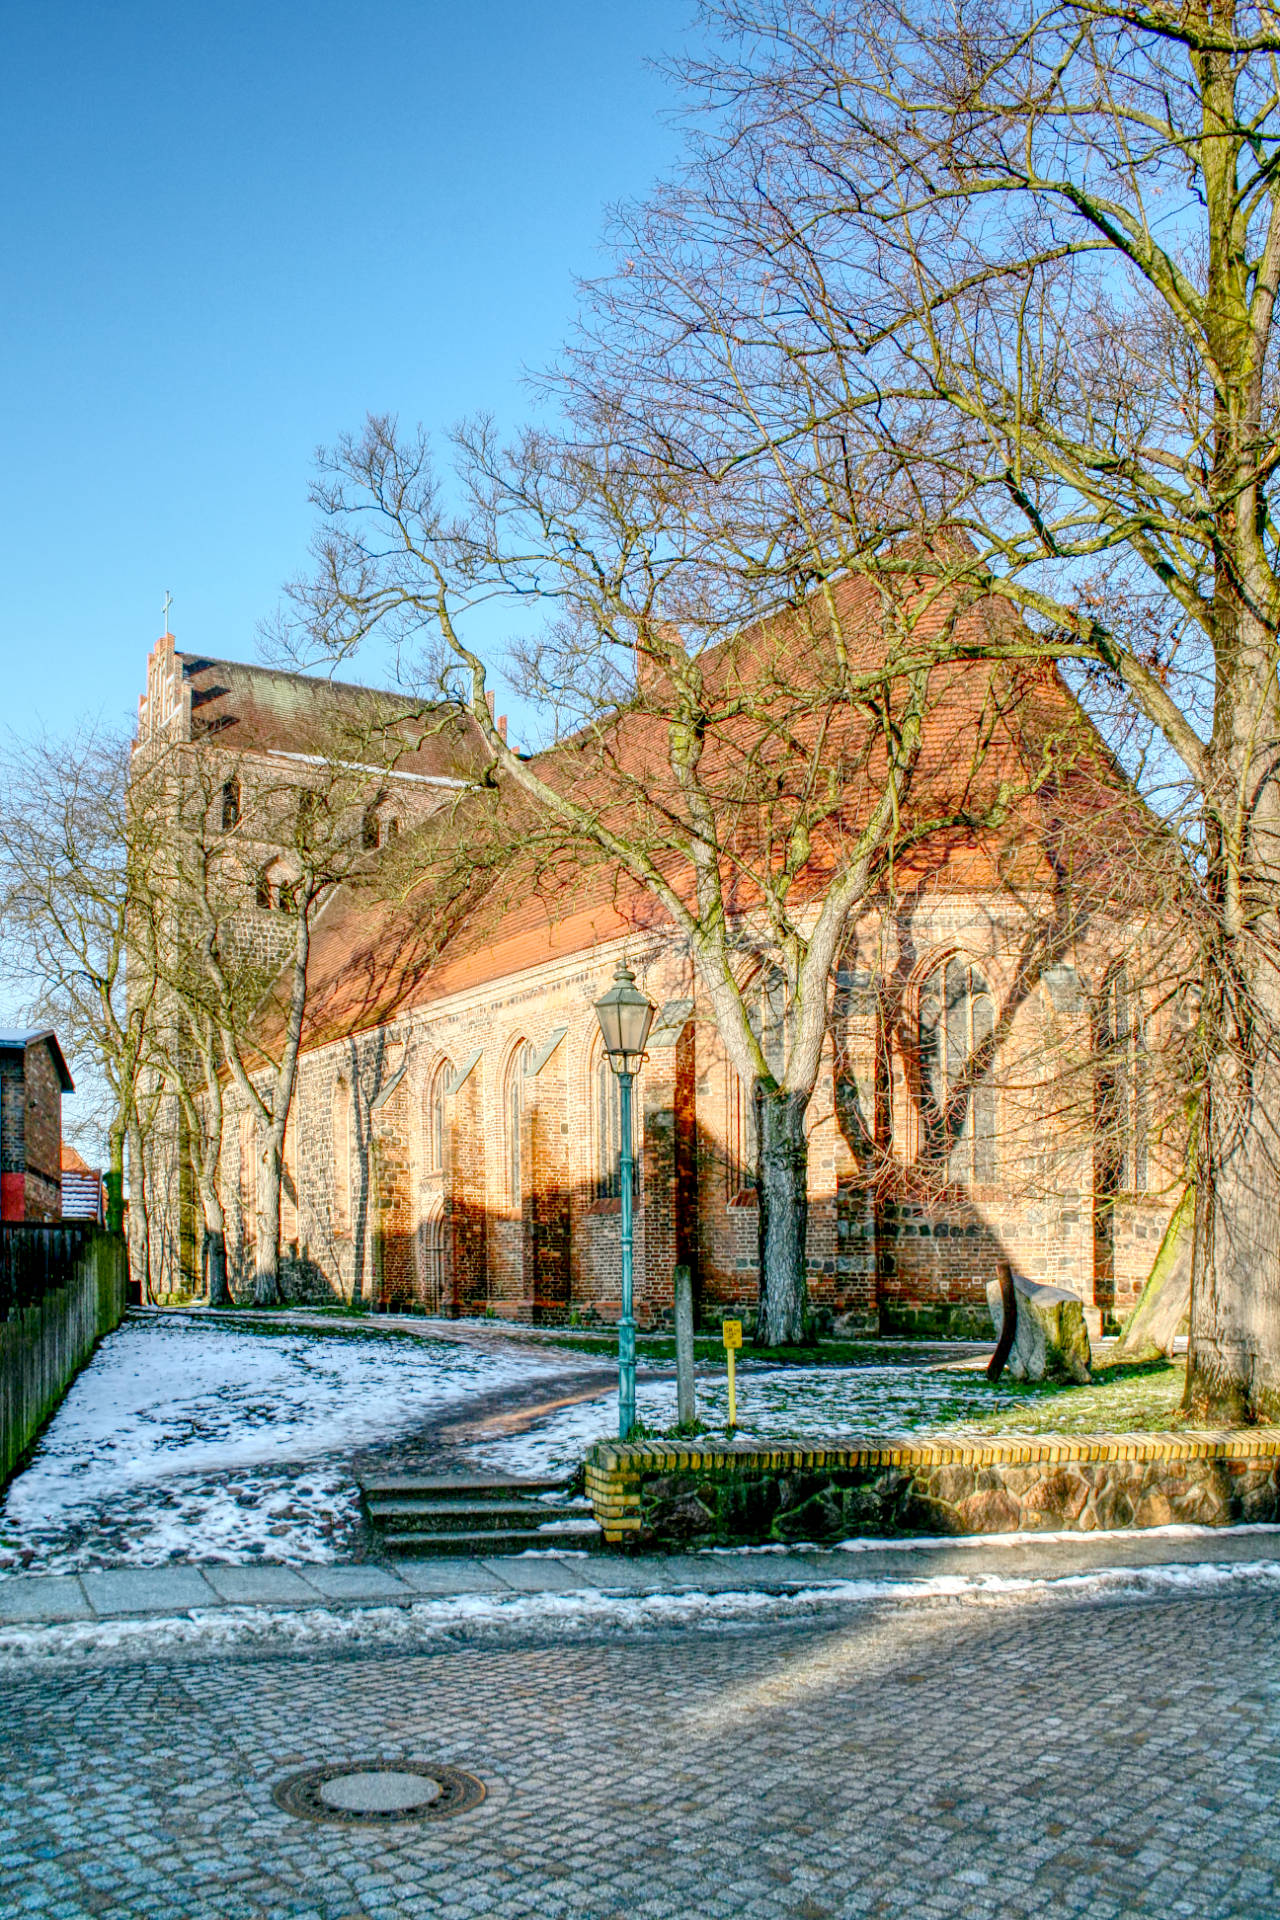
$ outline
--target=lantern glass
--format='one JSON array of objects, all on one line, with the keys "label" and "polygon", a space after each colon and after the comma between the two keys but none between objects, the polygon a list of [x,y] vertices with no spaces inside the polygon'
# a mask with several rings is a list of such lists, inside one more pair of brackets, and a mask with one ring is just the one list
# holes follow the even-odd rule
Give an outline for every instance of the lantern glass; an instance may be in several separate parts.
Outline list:
[{"label": "lantern glass", "polygon": [[594,1004],[605,1047],[615,1071],[636,1071],[643,1054],[654,1015],[654,1007],[636,985],[633,973],[624,962],[619,964],[613,986]]}]

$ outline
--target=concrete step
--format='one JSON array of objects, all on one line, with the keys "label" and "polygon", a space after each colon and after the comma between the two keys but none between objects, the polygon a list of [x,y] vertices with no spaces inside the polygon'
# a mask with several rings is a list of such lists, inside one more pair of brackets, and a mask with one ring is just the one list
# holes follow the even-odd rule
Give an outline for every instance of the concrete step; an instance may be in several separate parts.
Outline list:
[{"label": "concrete step", "polygon": [[604,1550],[604,1535],[593,1521],[588,1528],[579,1522],[571,1526],[478,1531],[426,1530],[388,1533],[383,1540],[384,1550],[393,1557],[426,1557],[438,1555],[465,1555],[484,1558],[522,1553],[530,1550],[588,1552]]},{"label": "concrete step", "polygon": [[493,1500],[449,1500],[403,1497],[379,1497],[366,1500],[366,1510],[372,1523],[388,1534],[409,1531],[479,1531],[528,1528],[552,1522],[590,1518],[591,1507],[558,1502]]}]

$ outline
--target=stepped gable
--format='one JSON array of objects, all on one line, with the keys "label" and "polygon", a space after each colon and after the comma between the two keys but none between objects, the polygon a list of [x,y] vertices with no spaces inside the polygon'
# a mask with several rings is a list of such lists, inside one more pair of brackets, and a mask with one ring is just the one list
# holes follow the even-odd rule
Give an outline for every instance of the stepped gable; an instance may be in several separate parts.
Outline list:
[{"label": "stepped gable", "polygon": [[[946,650],[932,670],[928,711],[903,823],[924,832],[894,863],[899,897],[916,892],[989,892],[1000,886],[1049,891],[1069,868],[1075,885],[1107,888],[1154,824],[1054,666],[1037,658],[992,660],[978,655],[994,634],[1014,649],[1027,632],[1007,605],[987,598],[957,617],[941,599],[914,625],[912,654]],[[305,1046],[383,1024],[403,1010],[631,935],[661,933],[671,922],[648,890],[603,859],[557,841],[521,794],[496,802],[491,794],[465,797],[414,836],[425,875],[403,903],[391,904],[371,890],[344,888],[316,923]],[[884,744],[846,702],[820,698],[831,639],[811,603],[785,612],[719,646],[703,663],[718,708],[704,742],[701,774],[716,801],[727,848],[745,860],[761,857],[757,810],[750,798],[765,770],[786,798],[820,725],[826,729],[824,757],[840,762],[841,804],[818,830],[792,897],[820,896],[884,789]],[[651,838],[657,861],[676,893],[692,896],[692,865],[662,844],[665,809],[682,805],[668,757],[668,733],[657,675],[642,673],[638,699],[607,728],[591,729],[529,759],[546,783]],[[484,806],[499,806],[509,855],[493,877],[440,892],[436,835],[458,844]],[[848,660],[857,671],[881,673],[887,650],[881,600],[866,580],[846,580],[833,593]],[[759,888],[737,871],[727,879],[731,910],[746,914],[759,904]]]}]

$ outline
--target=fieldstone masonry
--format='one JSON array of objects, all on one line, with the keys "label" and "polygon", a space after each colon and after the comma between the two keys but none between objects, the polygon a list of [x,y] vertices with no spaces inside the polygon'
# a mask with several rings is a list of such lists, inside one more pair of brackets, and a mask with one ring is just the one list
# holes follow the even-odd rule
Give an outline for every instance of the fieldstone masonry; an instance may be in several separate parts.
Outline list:
[{"label": "fieldstone masonry", "polygon": [[896,1533],[971,1534],[1156,1527],[1177,1522],[1214,1526],[1280,1520],[1280,1427],[1241,1432],[1019,1437],[956,1443],[908,1443],[893,1436],[867,1436],[860,1444],[766,1449],[740,1443],[690,1450],[663,1443],[598,1443],[587,1458],[586,1490],[610,1545],[639,1548],[811,1542]]}]

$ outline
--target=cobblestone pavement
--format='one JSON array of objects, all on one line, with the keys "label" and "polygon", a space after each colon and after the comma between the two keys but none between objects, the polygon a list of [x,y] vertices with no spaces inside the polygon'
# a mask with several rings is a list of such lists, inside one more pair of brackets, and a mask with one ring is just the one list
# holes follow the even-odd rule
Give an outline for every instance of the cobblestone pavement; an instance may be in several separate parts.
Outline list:
[{"label": "cobblestone pavement", "polygon": [[[1273,1918],[1280,1914],[1279,1619],[1270,1593],[1244,1590],[1213,1598],[850,1606],[826,1617],[565,1642],[544,1631],[510,1644],[223,1658],[53,1664],[6,1674],[0,1716],[6,1780],[0,1802],[0,1913],[63,1920],[95,1915],[213,1920],[396,1920],[401,1916],[720,1920],[817,1920],[876,1915],[899,1920]],[[275,1808],[271,1786],[305,1765],[372,1758],[447,1762],[479,1773],[490,1789],[484,1806],[454,1820],[371,1829],[307,1823]]]}]

